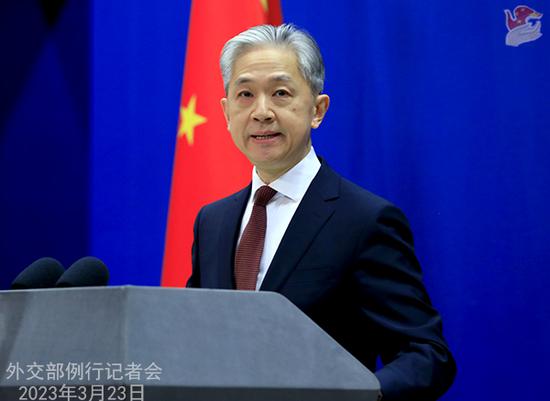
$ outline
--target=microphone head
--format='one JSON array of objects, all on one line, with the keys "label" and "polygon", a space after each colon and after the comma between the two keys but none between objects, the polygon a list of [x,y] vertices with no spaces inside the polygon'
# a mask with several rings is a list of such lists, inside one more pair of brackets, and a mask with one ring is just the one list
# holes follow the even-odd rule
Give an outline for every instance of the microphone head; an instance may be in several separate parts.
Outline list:
[{"label": "microphone head", "polygon": [[14,280],[11,284],[11,289],[51,288],[55,286],[57,281],[60,277],[65,272],[64,268],[60,262],[53,258],[48,257],[44,257],[35,261],[22,271]]},{"label": "microphone head", "polygon": [[97,258],[91,256],[87,256],[80,259],[73,263],[58,280],[55,287],[75,287],[98,286],[103,286],[107,285],[109,278],[109,273],[105,264]]}]

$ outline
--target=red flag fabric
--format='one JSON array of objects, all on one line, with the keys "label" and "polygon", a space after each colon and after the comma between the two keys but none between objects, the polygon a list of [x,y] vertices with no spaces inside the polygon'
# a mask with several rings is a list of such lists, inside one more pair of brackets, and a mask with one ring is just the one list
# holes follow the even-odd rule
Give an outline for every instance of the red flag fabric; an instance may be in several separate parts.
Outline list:
[{"label": "red flag fabric", "polygon": [[180,108],[180,113],[174,162],[161,286],[184,286],[191,272],[191,249],[193,237],[193,222],[198,212],[203,205],[230,194],[244,186],[250,181],[251,165],[233,144],[225,122],[219,100],[225,95],[219,67],[219,56],[224,43],[233,36],[253,26],[266,23],[277,25],[283,23],[279,0],[236,0],[228,1],[206,0],[192,0],[186,58]]}]

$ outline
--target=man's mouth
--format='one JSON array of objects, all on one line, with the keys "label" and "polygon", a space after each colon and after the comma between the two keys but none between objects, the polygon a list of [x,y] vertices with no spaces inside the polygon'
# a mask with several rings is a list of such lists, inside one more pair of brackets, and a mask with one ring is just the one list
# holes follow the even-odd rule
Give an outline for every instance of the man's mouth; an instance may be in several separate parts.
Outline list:
[{"label": "man's mouth", "polygon": [[276,137],[282,134],[275,132],[270,132],[268,133],[255,134],[251,135],[251,137],[257,140],[268,140]]}]

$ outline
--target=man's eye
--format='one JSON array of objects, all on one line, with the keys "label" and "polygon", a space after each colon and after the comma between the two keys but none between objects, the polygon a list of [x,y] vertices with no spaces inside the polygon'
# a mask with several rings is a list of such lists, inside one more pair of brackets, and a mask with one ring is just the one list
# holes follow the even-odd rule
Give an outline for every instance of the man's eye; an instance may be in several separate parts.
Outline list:
[{"label": "man's eye", "polygon": [[240,92],[239,92],[237,96],[240,97],[252,97],[252,93],[248,91],[242,91]]},{"label": "man's eye", "polygon": [[280,90],[275,91],[274,96],[279,97],[284,97],[289,95],[288,91],[280,89]]}]

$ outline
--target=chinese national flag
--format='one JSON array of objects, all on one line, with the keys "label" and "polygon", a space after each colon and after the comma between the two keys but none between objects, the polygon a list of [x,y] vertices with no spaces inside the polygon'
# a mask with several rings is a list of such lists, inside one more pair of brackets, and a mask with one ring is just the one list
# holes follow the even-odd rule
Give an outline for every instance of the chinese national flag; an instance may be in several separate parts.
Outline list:
[{"label": "chinese national flag", "polygon": [[234,145],[228,132],[220,104],[224,92],[219,65],[219,55],[226,41],[237,34],[255,25],[264,24],[280,25],[282,20],[279,0],[235,0],[229,1],[207,0],[192,0],[187,48],[174,162],[162,277],[162,286],[184,286],[191,272],[191,253],[194,219],[202,206],[237,191],[250,181],[251,165]]}]

